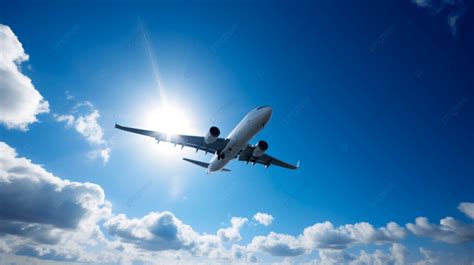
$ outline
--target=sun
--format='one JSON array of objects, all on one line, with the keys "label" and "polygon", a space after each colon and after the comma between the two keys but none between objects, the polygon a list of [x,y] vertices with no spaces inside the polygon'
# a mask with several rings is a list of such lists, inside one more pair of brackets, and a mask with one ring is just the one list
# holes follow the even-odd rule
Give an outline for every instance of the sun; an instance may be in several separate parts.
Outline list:
[{"label": "sun", "polygon": [[191,121],[184,108],[184,107],[173,104],[166,102],[147,111],[144,118],[144,125],[149,129],[158,131],[163,132],[169,134],[188,134],[195,130],[193,128],[191,125]]},{"label": "sun", "polygon": [[[195,154],[195,149],[186,148],[162,141],[157,142],[155,138],[138,135],[132,136],[128,135],[127,136],[133,149],[134,162],[140,164],[152,176],[160,179],[162,185],[168,185],[170,199],[175,200],[184,196],[185,189],[187,178],[181,173],[187,171],[186,167],[181,166],[187,162],[182,162],[182,157],[190,156]],[[195,125],[200,123],[200,116],[194,108],[192,110],[189,103],[181,99],[173,100],[160,100],[148,99],[146,100],[141,100],[139,104],[134,104],[138,108],[131,111],[130,115],[134,120],[131,126],[147,130],[162,132],[168,134],[197,135],[203,134]]]},{"label": "sun", "polygon": [[[161,100],[159,101],[150,101],[142,104],[138,112],[133,116],[141,118],[137,122],[137,127],[142,129],[166,133],[166,134],[197,135],[202,134],[195,125],[199,122],[196,118],[200,117],[195,112],[189,111],[189,105],[182,101]],[[188,149],[181,150],[181,146],[176,146],[173,144],[162,141],[158,142],[150,137],[137,137],[135,142],[137,150],[139,150],[141,160],[156,164],[156,161],[161,161],[164,167],[173,166],[182,160],[178,159],[190,151]]]}]

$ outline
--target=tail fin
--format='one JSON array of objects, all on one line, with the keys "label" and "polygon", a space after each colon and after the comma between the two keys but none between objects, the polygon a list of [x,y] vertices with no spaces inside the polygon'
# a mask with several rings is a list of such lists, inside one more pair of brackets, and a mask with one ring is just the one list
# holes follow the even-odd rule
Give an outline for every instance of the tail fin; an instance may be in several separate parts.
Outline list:
[{"label": "tail fin", "polygon": [[[209,163],[204,162],[190,159],[188,158],[183,158],[183,160],[199,166],[207,169],[209,165]],[[230,171],[230,170],[225,168],[223,169],[221,170],[223,171]]]}]

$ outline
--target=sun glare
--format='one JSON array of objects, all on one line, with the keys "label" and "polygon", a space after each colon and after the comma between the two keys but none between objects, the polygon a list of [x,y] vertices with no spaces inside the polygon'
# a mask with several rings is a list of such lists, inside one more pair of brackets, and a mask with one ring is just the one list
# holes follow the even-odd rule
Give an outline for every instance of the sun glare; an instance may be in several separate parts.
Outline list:
[{"label": "sun glare", "polygon": [[[170,200],[182,199],[187,179],[181,175],[176,173],[178,165],[184,165],[184,162],[180,158],[190,154],[194,154],[194,150],[187,148],[181,151],[181,146],[174,146],[173,144],[162,141],[158,143],[153,138],[141,136],[128,137],[134,141],[135,153],[138,159],[139,163],[144,163],[144,166],[148,168],[153,176],[162,177],[165,181],[162,185],[168,185]],[[199,120],[195,120],[200,116],[194,112],[188,111],[187,106],[184,102],[169,101],[153,102],[152,101],[143,103],[133,116],[141,118],[136,123],[136,127],[142,129],[163,132],[169,134],[199,135],[201,133],[196,129],[195,124],[199,123]],[[173,178],[166,174],[154,174],[155,171],[163,172],[167,172],[171,170]]]},{"label": "sun glare", "polygon": [[[141,117],[141,121],[136,123],[138,128],[172,134],[196,135],[203,134],[195,126],[199,121],[195,119],[199,117],[193,112],[188,111],[186,103],[178,104],[176,101],[168,101],[164,102],[150,102],[142,105],[140,111],[134,116]],[[162,141],[158,143],[154,140],[148,137],[136,138],[139,145],[140,155],[143,155],[142,160],[152,161],[150,163],[156,163],[156,161],[166,161],[166,166],[170,166],[182,161],[178,158],[190,151],[186,147],[183,151],[180,146],[174,146],[173,144]]]},{"label": "sun glare", "polygon": [[[182,99],[176,100],[165,99],[160,100],[146,100],[142,99],[136,112],[130,116],[137,118],[137,122],[132,124],[137,128],[171,134],[194,135],[202,135],[203,133],[199,126],[200,122],[200,116],[191,104]],[[135,149],[139,151],[135,154],[149,166],[155,167],[159,160],[160,170],[166,170],[169,168],[175,168],[178,163],[182,163],[181,158],[193,154],[195,150],[184,147],[182,151],[180,144],[176,146],[174,144],[163,141],[158,142],[154,139],[150,137],[142,137],[138,136],[132,138],[137,142],[133,142],[140,147]]]},{"label": "sun glare", "polygon": [[183,108],[179,106],[167,103],[161,105],[146,112],[144,125],[145,124],[146,128],[153,130],[164,132],[168,134],[190,134],[193,130],[189,117]]}]

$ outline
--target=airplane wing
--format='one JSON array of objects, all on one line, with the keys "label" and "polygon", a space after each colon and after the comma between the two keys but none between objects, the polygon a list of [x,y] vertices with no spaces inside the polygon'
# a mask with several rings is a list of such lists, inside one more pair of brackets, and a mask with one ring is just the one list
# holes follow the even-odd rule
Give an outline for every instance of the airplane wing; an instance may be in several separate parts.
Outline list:
[{"label": "airplane wing", "polygon": [[122,126],[118,124],[115,124],[115,128],[122,130],[155,138],[158,141],[162,141],[172,143],[172,144],[195,148],[197,153],[198,149],[205,152],[214,153],[220,153],[224,149],[227,144],[229,140],[222,138],[218,138],[212,143],[205,143],[204,137],[200,136],[180,135],[172,135],[161,132],[152,131],[134,128]]},{"label": "airplane wing", "polygon": [[298,169],[299,167],[299,160],[296,166],[285,162],[275,158],[269,155],[264,153],[264,154],[258,157],[255,157],[251,154],[253,154],[254,147],[251,145],[247,145],[247,146],[242,152],[239,156],[239,161],[246,161],[248,164],[249,162],[254,164],[256,163],[264,165],[265,167],[269,167],[270,165],[274,165],[290,169]]}]

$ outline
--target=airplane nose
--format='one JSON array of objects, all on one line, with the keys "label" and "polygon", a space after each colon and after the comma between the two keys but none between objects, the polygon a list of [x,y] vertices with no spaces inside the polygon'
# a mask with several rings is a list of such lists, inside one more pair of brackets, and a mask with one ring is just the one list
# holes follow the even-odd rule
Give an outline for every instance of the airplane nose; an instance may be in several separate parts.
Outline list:
[{"label": "airplane nose", "polygon": [[206,171],[207,174],[209,174],[213,172],[215,170],[212,170],[210,166],[209,166]]},{"label": "airplane nose", "polygon": [[217,171],[217,170],[216,166],[212,163],[208,166],[207,170],[207,174],[212,173],[216,171]]},{"label": "airplane nose", "polygon": [[272,108],[271,107],[267,107],[265,111],[267,115],[267,117],[269,117],[270,118],[272,114]]}]

